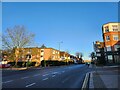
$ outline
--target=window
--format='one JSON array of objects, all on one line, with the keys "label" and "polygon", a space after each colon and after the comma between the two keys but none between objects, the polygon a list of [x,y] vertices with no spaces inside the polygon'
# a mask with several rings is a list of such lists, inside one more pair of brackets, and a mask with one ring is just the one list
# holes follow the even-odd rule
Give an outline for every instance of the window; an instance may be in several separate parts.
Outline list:
[{"label": "window", "polygon": [[55,50],[53,50],[53,54],[55,54]]},{"label": "window", "polygon": [[113,35],[113,40],[118,41],[119,40],[118,35]]},{"label": "window", "polygon": [[40,59],[42,60],[40,61],[44,60],[43,56],[42,55]]},{"label": "window", "polygon": [[106,48],[104,46],[104,52],[106,52]]},{"label": "window", "polygon": [[110,39],[110,37],[108,36],[106,36],[106,41],[109,41]]},{"label": "window", "polygon": [[96,52],[100,52],[100,50],[98,49],[96,49]]},{"label": "window", "polygon": [[101,56],[101,54],[99,53],[97,53],[96,56]]},{"label": "window", "polygon": [[107,25],[105,28],[105,32],[109,32],[109,27]]},{"label": "window", "polygon": [[114,50],[117,51],[118,51],[118,48],[120,48],[120,45],[114,45]]},{"label": "window", "polygon": [[44,50],[41,50],[41,52],[44,52]]},{"label": "window", "polygon": [[109,32],[108,28],[106,31],[105,29],[105,32]]},{"label": "window", "polygon": [[114,59],[112,57],[112,55],[108,55],[108,59],[110,60]]},{"label": "window", "polygon": [[113,31],[118,31],[118,25],[112,25]]},{"label": "window", "polygon": [[44,55],[44,49],[41,49],[41,55]]},{"label": "window", "polygon": [[111,46],[108,46],[106,47],[107,51],[111,51]]}]

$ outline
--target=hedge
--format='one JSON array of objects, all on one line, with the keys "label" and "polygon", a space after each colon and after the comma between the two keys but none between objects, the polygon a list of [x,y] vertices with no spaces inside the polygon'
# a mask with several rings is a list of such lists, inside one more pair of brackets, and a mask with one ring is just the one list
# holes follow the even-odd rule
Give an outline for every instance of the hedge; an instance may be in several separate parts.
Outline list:
[{"label": "hedge", "polygon": [[[27,62],[17,62],[17,66],[20,67],[26,67]],[[35,66],[36,62],[30,62],[29,61],[28,66]],[[9,62],[7,63],[11,65],[11,66],[15,66],[15,62]]]},{"label": "hedge", "polygon": [[41,64],[43,67],[46,66],[57,66],[69,64],[73,64],[75,62],[69,61],[68,60],[68,64],[66,61],[62,61],[54,60],[55,61],[51,60],[43,60],[42,59]]}]

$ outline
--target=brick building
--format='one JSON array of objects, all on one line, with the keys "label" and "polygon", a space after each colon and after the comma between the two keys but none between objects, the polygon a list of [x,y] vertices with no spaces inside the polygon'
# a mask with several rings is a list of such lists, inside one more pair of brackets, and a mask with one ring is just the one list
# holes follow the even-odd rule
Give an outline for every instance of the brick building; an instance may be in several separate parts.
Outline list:
[{"label": "brick building", "polygon": [[102,27],[102,31],[104,43],[105,48],[104,46],[105,58],[108,63],[120,63],[120,56],[118,52],[118,48],[120,48],[120,23],[116,23],[115,22],[111,23],[108,23],[103,25]]}]

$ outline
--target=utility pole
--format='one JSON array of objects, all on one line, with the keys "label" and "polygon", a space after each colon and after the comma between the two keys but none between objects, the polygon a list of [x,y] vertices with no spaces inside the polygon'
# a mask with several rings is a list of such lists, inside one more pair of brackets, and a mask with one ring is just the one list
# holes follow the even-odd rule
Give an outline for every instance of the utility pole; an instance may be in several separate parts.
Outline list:
[{"label": "utility pole", "polygon": [[62,41],[57,43],[59,44],[59,50],[60,52],[60,44],[63,43]]}]

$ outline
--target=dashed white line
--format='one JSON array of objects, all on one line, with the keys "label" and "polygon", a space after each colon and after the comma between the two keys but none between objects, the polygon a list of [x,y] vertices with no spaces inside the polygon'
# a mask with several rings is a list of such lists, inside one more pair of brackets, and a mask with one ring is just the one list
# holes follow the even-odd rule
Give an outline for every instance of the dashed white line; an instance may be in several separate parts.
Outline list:
[{"label": "dashed white line", "polygon": [[50,74],[45,74],[42,76],[46,76]]},{"label": "dashed white line", "polygon": [[47,80],[49,78],[45,78],[42,80]]},{"label": "dashed white line", "polygon": [[22,77],[21,79],[30,78],[28,77]]},{"label": "dashed white line", "polygon": [[39,75],[41,74],[37,74],[32,77],[40,76]]},{"label": "dashed white line", "polygon": [[65,71],[62,71],[63,74]]},{"label": "dashed white line", "polygon": [[35,84],[37,83],[33,83],[28,85],[25,87],[29,87],[34,85]]},{"label": "dashed white line", "polygon": [[68,78],[67,78],[63,80],[62,83],[66,82],[66,81],[70,79]]},{"label": "dashed white line", "polygon": [[52,77],[55,77],[57,75],[52,75]]},{"label": "dashed white line", "polygon": [[57,74],[59,72],[54,72],[51,74]]},{"label": "dashed white line", "polygon": [[13,81],[14,80],[11,80],[7,81],[2,83],[8,83]]}]

